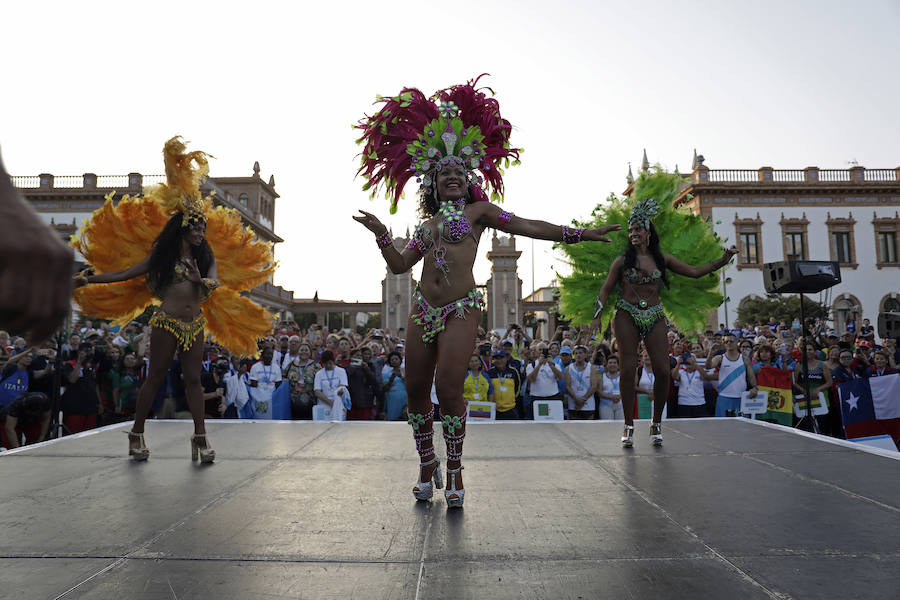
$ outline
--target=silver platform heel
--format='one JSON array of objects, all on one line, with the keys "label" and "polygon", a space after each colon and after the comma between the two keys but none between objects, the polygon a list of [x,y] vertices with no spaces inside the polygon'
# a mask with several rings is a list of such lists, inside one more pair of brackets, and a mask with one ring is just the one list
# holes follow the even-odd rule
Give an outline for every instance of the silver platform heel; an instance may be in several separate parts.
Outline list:
[{"label": "silver platform heel", "polygon": [[448,508],[460,508],[463,506],[465,493],[465,489],[456,489],[456,475],[464,468],[461,464],[460,467],[456,469],[448,469],[448,475],[449,477],[448,486],[444,493]]},{"label": "silver platform heel", "polygon": [[418,481],[412,491],[415,499],[425,501],[430,500],[433,496],[433,492],[435,488],[439,489],[443,487],[443,482],[439,459],[435,456],[430,460],[420,464],[420,469],[428,466],[432,464],[437,464],[433,474],[431,480],[424,482]]},{"label": "silver platform heel", "polygon": [[633,446],[634,425],[626,425],[621,439],[622,446],[628,448]]},{"label": "silver platform heel", "polygon": [[198,446],[197,439],[203,438],[202,439],[206,440],[206,433],[202,434],[193,434],[191,437],[191,441],[192,461],[200,461],[201,464],[214,462],[216,454],[214,450],[209,446],[208,439],[206,446],[202,448]]},{"label": "silver platform heel", "polygon": [[651,442],[653,446],[661,446],[663,442],[663,438],[661,432],[661,423],[657,423],[651,422],[650,427],[650,436]]}]

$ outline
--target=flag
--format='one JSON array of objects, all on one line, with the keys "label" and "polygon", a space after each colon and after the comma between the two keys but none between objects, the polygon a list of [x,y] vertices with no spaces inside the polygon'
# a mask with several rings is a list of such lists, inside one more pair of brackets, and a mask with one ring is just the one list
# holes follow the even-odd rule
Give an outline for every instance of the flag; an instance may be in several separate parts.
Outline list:
[{"label": "flag", "polygon": [[756,376],[759,393],[767,394],[768,410],[757,418],[774,422],[784,425],[791,426],[793,421],[792,376],[792,371],[766,366],[762,366]]},{"label": "flag", "polygon": [[869,379],[855,379],[838,385],[844,429],[848,439],[877,435],[890,435],[896,444],[900,444],[900,374],[893,374]]},{"label": "flag", "polygon": [[290,381],[283,381],[271,396],[272,407],[271,418],[274,420],[291,420],[291,406],[290,385]]}]

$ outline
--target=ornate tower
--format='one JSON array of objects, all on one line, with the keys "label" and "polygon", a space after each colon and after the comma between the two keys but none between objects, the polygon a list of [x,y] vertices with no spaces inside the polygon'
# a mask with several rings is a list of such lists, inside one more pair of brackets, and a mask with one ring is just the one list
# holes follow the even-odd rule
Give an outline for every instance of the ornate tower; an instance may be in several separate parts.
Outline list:
[{"label": "ornate tower", "polygon": [[[412,270],[399,274],[394,274],[387,267],[385,278],[382,283],[382,328],[389,329],[392,334],[396,334],[400,328],[405,328],[412,305],[412,298],[417,284],[412,275]],[[399,249],[404,248],[409,239],[409,231],[405,237],[394,237],[394,245]]]},{"label": "ornate tower", "polygon": [[495,230],[492,240],[492,249],[487,254],[487,258],[492,262],[491,277],[487,283],[487,308],[488,314],[487,323],[488,329],[500,328],[505,330],[510,323],[522,324],[523,312],[521,303],[522,293],[522,283],[517,274],[517,261],[522,252],[516,250],[514,236],[506,237],[498,237]]}]

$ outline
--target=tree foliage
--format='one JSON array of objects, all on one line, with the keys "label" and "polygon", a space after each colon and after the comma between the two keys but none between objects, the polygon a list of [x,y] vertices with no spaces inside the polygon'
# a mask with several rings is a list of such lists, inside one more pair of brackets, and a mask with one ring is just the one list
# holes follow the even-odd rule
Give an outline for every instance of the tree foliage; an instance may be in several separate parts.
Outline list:
[{"label": "tree foliage", "polygon": [[[765,298],[757,297],[746,300],[738,311],[738,323],[743,324],[748,322],[755,323],[760,321],[767,322],[770,317],[774,317],[778,323],[785,322],[789,324],[795,319],[800,319],[800,297],[795,295],[767,294]],[[830,316],[830,312],[827,306],[804,296],[803,306],[805,318],[827,320]]]}]

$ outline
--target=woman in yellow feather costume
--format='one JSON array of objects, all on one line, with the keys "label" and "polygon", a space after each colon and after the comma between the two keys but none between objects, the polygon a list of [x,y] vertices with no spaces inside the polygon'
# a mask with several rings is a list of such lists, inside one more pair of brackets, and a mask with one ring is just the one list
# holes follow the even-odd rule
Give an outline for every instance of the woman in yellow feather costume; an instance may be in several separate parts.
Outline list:
[{"label": "woman in yellow feather costume", "polygon": [[188,152],[178,136],[167,141],[163,149],[167,182],[151,189],[144,197],[124,197],[115,205],[111,197],[91,216],[72,243],[94,269],[96,274],[80,274],[76,281],[75,300],[84,313],[126,323],[152,303],[161,305],[150,321],[152,350],[148,375],[137,401],[134,424],[129,435],[129,454],[136,460],[145,460],[150,456],[143,437],[144,423],[156,391],[163,382],[176,352],[180,355],[188,404],[194,420],[195,433],[192,437],[192,458],[211,463],[216,455],[206,440],[203,393],[200,381],[205,327],[216,340],[235,354],[248,356],[257,354],[257,340],[271,331],[271,318],[266,310],[238,293],[266,281],[274,268],[270,244],[258,241],[252,231],[244,227],[236,210],[212,206],[211,198],[202,196],[198,186],[208,173],[207,155],[199,151]]}]

